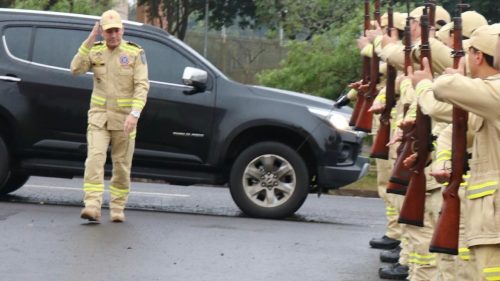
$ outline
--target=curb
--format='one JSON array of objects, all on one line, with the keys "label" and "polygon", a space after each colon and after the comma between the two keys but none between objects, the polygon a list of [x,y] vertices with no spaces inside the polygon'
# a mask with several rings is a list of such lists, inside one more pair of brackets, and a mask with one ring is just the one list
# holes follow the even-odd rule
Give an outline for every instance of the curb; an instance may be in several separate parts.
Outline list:
[{"label": "curb", "polygon": [[366,197],[371,198],[379,198],[378,192],[373,190],[366,190],[348,189],[344,189],[340,188],[342,189],[331,190],[327,193],[331,195],[346,196]]}]

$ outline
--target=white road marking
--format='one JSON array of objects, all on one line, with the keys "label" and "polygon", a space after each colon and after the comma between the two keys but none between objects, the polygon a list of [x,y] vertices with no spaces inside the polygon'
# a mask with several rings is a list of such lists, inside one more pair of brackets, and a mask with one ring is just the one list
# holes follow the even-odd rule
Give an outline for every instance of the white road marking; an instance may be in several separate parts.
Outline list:
[{"label": "white road marking", "polygon": [[[177,197],[190,197],[190,195],[184,194],[173,194],[163,193],[147,192],[143,192],[131,191],[130,193],[135,195],[152,196],[156,196]],[[67,190],[72,191],[84,191],[80,188],[63,187],[57,186],[37,185],[31,184],[24,185],[24,187],[44,188],[49,189]],[[106,193],[109,190],[105,190]]]}]

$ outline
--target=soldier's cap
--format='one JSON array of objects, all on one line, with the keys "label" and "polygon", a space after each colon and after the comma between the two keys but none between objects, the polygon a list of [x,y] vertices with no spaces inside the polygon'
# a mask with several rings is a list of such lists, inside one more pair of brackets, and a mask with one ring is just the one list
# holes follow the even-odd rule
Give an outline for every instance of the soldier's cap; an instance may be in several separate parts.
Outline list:
[{"label": "soldier's cap", "polygon": [[467,11],[461,14],[462,20],[462,35],[467,37],[470,38],[474,30],[481,26],[489,25],[485,17],[478,13],[474,11]]},{"label": "soldier's cap", "polygon": [[491,56],[495,56],[496,50],[495,51],[497,41],[498,39],[498,35],[492,33],[492,26],[486,25],[488,26],[482,26],[476,29],[472,34],[470,40],[470,46],[482,52]]},{"label": "soldier's cap", "polygon": [[[441,6],[436,6],[435,17],[436,29],[440,30],[439,29],[451,21],[451,17],[449,13]],[[419,21],[421,16],[423,15],[424,6],[420,6],[416,8],[410,13],[410,17],[414,19]]]},{"label": "soldier's cap", "polygon": [[468,50],[471,46],[470,42],[472,41],[470,39],[466,39],[462,41],[462,46],[464,50]]},{"label": "soldier's cap", "polygon": [[496,24],[491,25],[491,34],[500,35],[500,23],[496,23]]},{"label": "soldier's cap", "polygon": [[453,26],[453,22],[449,22],[451,23],[448,23],[439,29],[440,30],[436,32],[436,37],[442,42],[444,42],[450,38],[450,32]]},{"label": "soldier's cap", "polygon": [[[385,13],[380,17],[380,27],[382,28],[386,28],[388,24],[388,15],[389,14]],[[371,20],[370,23],[372,27],[375,27],[376,25],[376,20]]]},{"label": "soldier's cap", "polygon": [[[405,13],[393,12],[393,19],[394,27],[399,30],[403,31],[406,24],[407,13]],[[380,23],[381,28],[386,28],[388,25],[388,15],[389,14],[385,13],[381,16],[381,25]],[[370,22],[373,26],[375,25],[375,21]]]},{"label": "soldier's cap", "polygon": [[406,13],[395,12],[393,13],[394,23],[394,27],[399,30],[404,31],[404,29],[406,25],[406,20],[408,16],[408,14]]},{"label": "soldier's cap", "polygon": [[106,30],[112,28],[123,28],[121,17],[115,10],[108,10],[103,13],[101,17],[100,23],[103,30]]}]

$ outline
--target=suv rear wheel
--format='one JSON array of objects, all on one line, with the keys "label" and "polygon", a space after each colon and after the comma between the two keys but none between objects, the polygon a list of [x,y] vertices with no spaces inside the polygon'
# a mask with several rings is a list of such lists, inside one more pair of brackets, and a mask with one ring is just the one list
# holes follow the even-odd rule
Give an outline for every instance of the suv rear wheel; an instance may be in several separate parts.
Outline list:
[{"label": "suv rear wheel", "polygon": [[283,144],[275,142],[262,142],[251,146],[245,150],[237,157],[231,170],[230,179],[230,191],[234,201],[243,212],[252,217],[272,218],[274,219],[283,218],[291,215],[297,211],[303,203],[308,195],[309,181],[307,168],[304,161],[298,153],[289,147]]}]

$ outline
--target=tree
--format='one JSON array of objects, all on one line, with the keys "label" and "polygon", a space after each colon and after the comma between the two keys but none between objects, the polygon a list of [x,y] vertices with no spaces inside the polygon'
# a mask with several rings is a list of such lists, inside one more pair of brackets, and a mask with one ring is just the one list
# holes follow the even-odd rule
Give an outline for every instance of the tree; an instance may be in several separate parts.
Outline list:
[{"label": "tree", "polygon": [[[251,25],[255,16],[255,6],[254,1],[211,0],[141,0],[137,1],[139,5],[147,5],[147,11],[148,15],[151,19],[160,21],[160,26],[166,26],[166,31],[184,41],[190,17],[194,16],[196,20],[202,20],[205,16],[205,7],[206,1],[209,1],[209,27],[218,30],[225,26],[230,26],[237,20],[240,27],[247,27]],[[162,22],[166,20],[166,24]]]},{"label": "tree", "polygon": [[360,4],[356,1],[346,0],[312,0],[306,1],[284,0],[256,0],[258,23],[266,26],[272,30],[283,28],[286,35],[289,39],[295,39],[300,34],[304,34],[305,39],[308,40],[314,35],[323,33],[329,29],[332,23],[342,24],[351,17],[352,12]]},{"label": "tree", "polygon": [[[470,5],[470,10],[474,10],[486,17],[490,24],[495,23],[500,21],[500,1],[496,0],[465,0],[462,2]],[[456,4],[460,1],[456,0],[445,0],[441,1],[437,1],[448,11],[454,17],[456,9]]]},{"label": "tree", "polygon": [[3,5],[7,5],[13,8],[23,9],[42,10],[76,13],[95,15],[100,15],[106,10],[111,8],[113,0],[102,0],[98,1],[94,0],[16,0],[14,1],[4,1],[0,2]]},{"label": "tree", "polygon": [[330,29],[327,30],[322,34],[312,36],[311,40],[302,42],[294,41],[290,42],[288,56],[281,64],[279,69],[269,70],[264,71],[258,74],[258,79],[259,83],[268,86],[302,92],[334,99],[340,95],[348,83],[359,79],[360,75],[361,63],[359,52],[355,47],[355,38],[359,35],[362,21],[362,9],[353,9],[350,15],[351,19],[344,24],[336,23],[332,24]]}]

